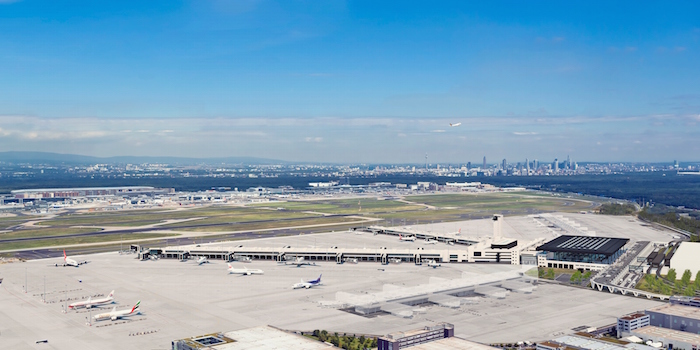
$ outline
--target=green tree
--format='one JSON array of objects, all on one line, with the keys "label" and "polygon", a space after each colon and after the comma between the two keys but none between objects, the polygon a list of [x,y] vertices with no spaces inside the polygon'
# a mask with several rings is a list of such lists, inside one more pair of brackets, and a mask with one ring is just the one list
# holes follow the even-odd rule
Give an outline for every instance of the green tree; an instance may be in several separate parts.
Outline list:
[{"label": "green tree", "polygon": [[583,274],[583,279],[590,279],[592,274],[591,271],[586,271],[584,275]]},{"label": "green tree", "polygon": [[551,268],[549,268],[546,275],[546,278],[550,279],[554,279],[555,277],[555,273],[553,269]]},{"label": "green tree", "polygon": [[570,282],[579,283],[581,282],[582,275],[580,271],[578,270],[577,270],[571,275],[570,279]]},{"label": "green tree", "polygon": [[700,289],[700,271],[699,269],[695,277],[694,284],[696,288],[696,289]]},{"label": "green tree", "polygon": [[677,277],[676,270],[672,268],[668,271],[667,278],[672,283],[676,281]]},{"label": "green tree", "polygon": [[683,295],[688,296],[694,296],[695,294],[695,289],[693,285],[689,285],[691,286],[686,287],[684,291],[683,290]]},{"label": "green tree", "polygon": [[681,280],[682,283],[684,287],[689,285],[692,276],[692,272],[688,269],[686,269],[683,274]]}]

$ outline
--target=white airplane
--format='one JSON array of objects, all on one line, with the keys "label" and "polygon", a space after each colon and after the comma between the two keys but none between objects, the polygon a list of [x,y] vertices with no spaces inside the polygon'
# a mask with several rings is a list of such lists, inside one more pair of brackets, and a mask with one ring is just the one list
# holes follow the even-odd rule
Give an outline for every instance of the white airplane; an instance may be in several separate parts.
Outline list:
[{"label": "white airplane", "polygon": [[429,260],[427,264],[428,267],[431,267],[436,268],[441,266],[442,265],[434,260]]},{"label": "white airplane", "polygon": [[229,263],[228,264],[228,273],[231,274],[251,275],[256,274],[264,274],[263,270],[257,269],[248,269],[244,267],[243,269],[235,268]]},{"label": "white airplane", "polygon": [[131,309],[127,309],[118,311],[116,310],[116,306],[109,312],[96,315],[94,318],[97,321],[111,319],[109,320],[114,321],[120,318],[129,317],[140,313],[139,306],[141,305],[139,300]]},{"label": "white airplane", "polygon": [[345,257],[344,262],[355,264],[359,263],[357,258],[346,258]]},{"label": "white airplane", "polygon": [[390,264],[391,263],[398,264],[402,263],[402,260],[399,258],[393,258],[389,259]]},{"label": "white airplane", "polygon": [[425,244],[431,244],[433,245],[438,243],[438,241],[436,240],[426,239],[422,242]]},{"label": "white airplane", "polygon": [[453,127],[457,127],[461,125],[462,123],[460,122],[458,123],[450,123],[450,126]]},{"label": "white airplane", "polygon": [[321,285],[321,279],[322,275],[319,275],[318,279],[307,281],[301,280],[301,282],[297,283],[292,286],[292,290],[293,289],[305,288],[308,289],[315,286]]},{"label": "white airplane", "polygon": [[113,303],[114,299],[113,297],[114,293],[114,290],[110,292],[110,293],[107,297],[103,298],[97,299],[92,300],[90,296],[87,301],[81,301],[73,303],[68,306],[70,309],[74,309],[82,307],[89,308],[90,308],[97,305],[108,304]]},{"label": "white airplane", "polygon": [[400,234],[399,235],[399,240],[402,241],[408,241],[412,242],[416,240],[415,236],[407,236],[405,237]]},{"label": "white airplane", "polygon": [[197,264],[200,265],[207,263],[209,263],[209,262],[205,256],[200,257],[197,261]]},{"label": "white airplane", "polygon": [[[68,258],[64,248],[63,252],[64,256],[64,262],[62,266],[72,266],[77,267],[80,265],[85,264],[89,261],[77,261],[71,258]],[[55,266],[60,266],[57,264],[55,264]]]},{"label": "white airplane", "polygon": [[292,261],[285,261],[285,265],[295,265],[298,267],[305,266],[303,265],[311,266],[315,266],[315,263],[312,263],[304,261],[304,257],[297,257]]},{"label": "white airplane", "polygon": [[248,256],[236,256],[233,258],[237,261],[245,263],[250,263],[252,260],[252,258]]}]

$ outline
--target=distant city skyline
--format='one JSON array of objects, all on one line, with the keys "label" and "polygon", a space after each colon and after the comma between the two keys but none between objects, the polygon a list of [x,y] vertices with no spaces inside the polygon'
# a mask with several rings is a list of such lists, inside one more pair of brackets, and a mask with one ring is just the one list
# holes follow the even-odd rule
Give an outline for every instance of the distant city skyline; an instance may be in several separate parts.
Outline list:
[{"label": "distant city skyline", "polygon": [[68,5],[48,0],[0,1],[0,71],[6,83],[0,86],[0,151],[41,151],[99,156],[257,157],[299,162],[368,163],[424,163],[427,152],[429,163],[478,163],[482,159],[551,160],[569,155],[578,162],[648,162],[695,161],[700,153],[700,64],[700,5],[696,2],[652,3],[643,2],[587,3],[535,2],[390,2],[326,1],[318,3],[245,0],[106,2],[76,1]]}]

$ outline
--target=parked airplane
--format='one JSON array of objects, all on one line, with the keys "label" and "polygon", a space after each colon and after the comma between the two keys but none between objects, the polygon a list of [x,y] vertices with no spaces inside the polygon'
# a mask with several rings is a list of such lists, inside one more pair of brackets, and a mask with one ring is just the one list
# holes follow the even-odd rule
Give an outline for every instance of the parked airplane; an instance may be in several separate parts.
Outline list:
[{"label": "parked airplane", "polygon": [[246,263],[250,263],[252,260],[252,258],[248,256],[244,256],[243,255],[239,256],[234,256],[234,260],[240,262]]},{"label": "parked airplane", "polygon": [[205,256],[200,257],[197,261],[197,264],[200,265],[207,263],[209,263],[209,262]]},{"label": "parked airplane", "polygon": [[112,322],[120,318],[129,317],[140,313],[139,307],[141,302],[139,300],[130,310],[128,309],[117,311],[116,306],[109,312],[96,315],[94,318],[97,321],[110,319]]},{"label": "parked airplane", "polygon": [[81,307],[90,308],[93,306],[113,303],[114,299],[114,297],[113,299],[114,291],[115,290],[111,291],[109,295],[105,298],[96,299],[92,300],[90,296],[87,301],[81,301],[73,303],[68,306],[71,309],[79,308]]},{"label": "parked airplane", "polygon": [[295,265],[298,267],[305,266],[303,265],[311,266],[315,266],[315,263],[311,263],[306,261],[304,261],[304,257],[297,257],[292,261],[285,261],[285,265]]},{"label": "parked airplane", "polygon": [[452,127],[456,127],[461,125],[462,123],[460,122],[458,123],[450,123],[451,128]]},{"label": "parked airplane", "polygon": [[[71,258],[68,258],[64,248],[63,252],[64,256],[64,262],[62,266],[72,266],[77,267],[80,265],[85,264],[89,261],[77,261]],[[60,266],[57,264],[55,264],[55,266]]]},{"label": "parked airplane", "polygon": [[252,274],[264,274],[263,270],[257,269],[248,269],[244,267],[243,269],[235,268],[229,263],[228,264],[228,270],[229,274],[254,275]]},{"label": "parked airplane", "polygon": [[427,264],[427,266],[431,267],[436,268],[441,266],[442,265],[434,260],[429,260]]},{"label": "parked airplane", "polygon": [[303,278],[300,283],[297,283],[292,286],[293,289],[305,288],[308,289],[315,286],[321,285],[321,276],[323,275],[319,275],[318,279],[308,281],[304,281]]},{"label": "parked airplane", "polygon": [[429,239],[425,239],[423,243],[426,244],[433,244],[433,245],[438,243],[438,241],[433,239],[434,240]]},{"label": "parked airplane", "polygon": [[402,241],[411,241],[411,242],[415,241],[416,237],[414,236],[407,236],[405,237],[400,234],[399,235],[399,240]]}]

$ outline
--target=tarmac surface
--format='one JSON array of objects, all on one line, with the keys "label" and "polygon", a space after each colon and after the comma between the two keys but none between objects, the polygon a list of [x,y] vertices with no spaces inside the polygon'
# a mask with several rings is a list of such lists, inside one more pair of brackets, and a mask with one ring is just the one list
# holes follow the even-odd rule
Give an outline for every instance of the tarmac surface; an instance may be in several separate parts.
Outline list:
[{"label": "tarmac surface", "polygon": [[[173,340],[216,332],[242,329],[263,325],[271,325],[285,329],[302,330],[324,329],[333,332],[350,332],[381,335],[418,328],[438,322],[454,323],[456,336],[484,343],[542,340],[573,332],[573,328],[584,326],[600,326],[614,323],[618,316],[660,305],[656,301],[542,282],[532,294],[511,292],[504,300],[476,296],[475,302],[453,309],[430,304],[421,306],[424,311],[408,319],[385,314],[365,317],[322,305],[335,299],[338,292],[358,294],[383,291],[384,285],[407,287],[428,283],[431,278],[460,279],[464,272],[481,275],[520,270],[521,266],[501,264],[446,264],[436,269],[407,263],[383,265],[372,262],[339,265],[331,262],[317,262],[316,266],[294,267],[268,261],[236,262],[234,266],[265,270],[265,275],[241,276],[227,274],[225,261],[215,261],[202,265],[174,260],[138,261],[133,254],[114,253],[71,257],[77,260],[91,260],[88,264],[77,267],[53,267],[63,259],[55,258],[0,265],[0,332],[0,348],[17,349],[170,349]],[[277,245],[358,246],[405,246],[409,249],[427,245],[417,242],[400,242],[394,237],[348,232],[236,241],[245,246]],[[72,302],[90,296],[105,295],[115,289],[116,304],[105,306],[104,311],[116,305],[119,310],[131,307],[140,299],[142,314],[125,320],[96,322],[87,326],[87,317],[99,311],[73,310],[62,313],[67,297]],[[503,236],[520,235],[524,237],[547,231],[526,217],[507,218]],[[445,230],[462,227],[462,234],[491,235],[488,219],[471,222],[443,224]],[[626,218],[602,222],[603,227],[619,228],[629,234],[653,235],[659,232],[636,224],[634,231],[629,231]],[[292,290],[290,286],[302,279],[314,279],[322,274],[323,285],[317,288]],[[28,292],[23,293],[26,273]],[[420,228],[437,230],[436,225]],[[47,344],[35,343],[45,339]]]}]

